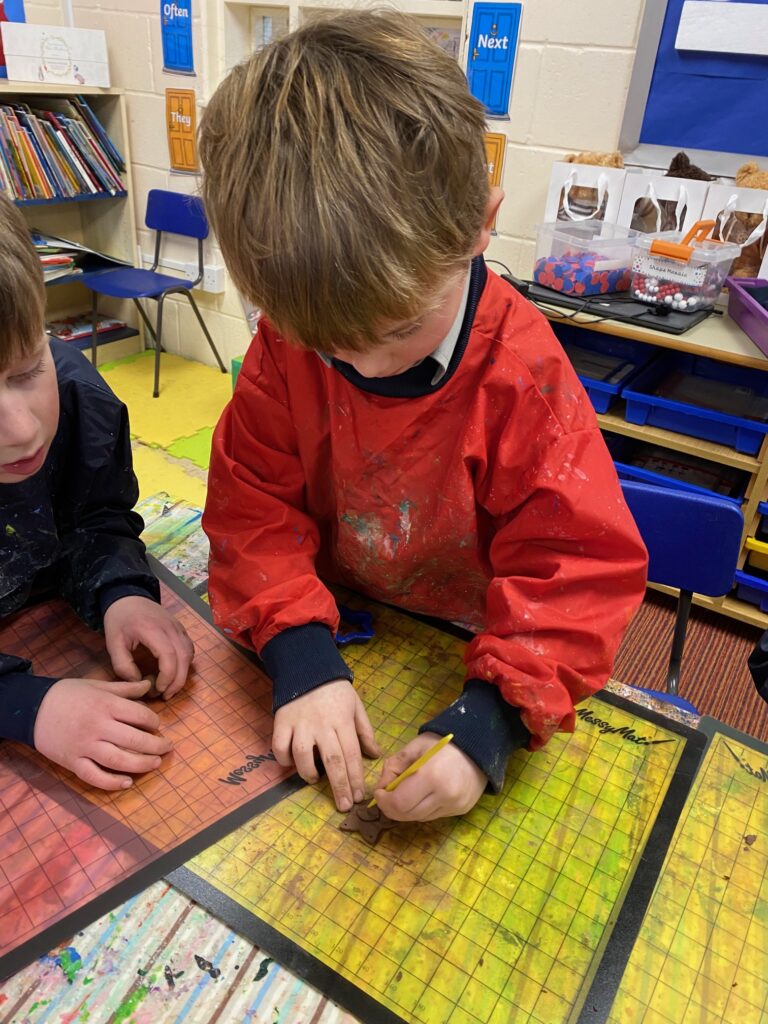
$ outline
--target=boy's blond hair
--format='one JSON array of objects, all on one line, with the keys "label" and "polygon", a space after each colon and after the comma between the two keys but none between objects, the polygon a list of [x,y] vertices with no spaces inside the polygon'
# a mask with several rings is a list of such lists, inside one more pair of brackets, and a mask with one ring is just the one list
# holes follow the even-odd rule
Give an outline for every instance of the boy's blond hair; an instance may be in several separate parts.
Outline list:
[{"label": "boy's blond hair", "polygon": [[40,346],[44,333],[46,297],[41,264],[31,240],[30,231],[22,214],[8,199],[0,194],[0,371],[6,370],[13,361],[31,354]]},{"label": "boy's blond hair", "polygon": [[375,343],[383,325],[405,321],[424,314],[427,302],[469,256],[483,225],[489,190],[484,143],[485,117],[482,105],[469,94],[466,79],[455,61],[426,36],[416,20],[392,11],[370,10],[324,15],[261,50],[230,72],[210,101],[201,122],[200,143],[206,208],[235,284],[291,340],[326,353],[339,349],[365,350]]}]

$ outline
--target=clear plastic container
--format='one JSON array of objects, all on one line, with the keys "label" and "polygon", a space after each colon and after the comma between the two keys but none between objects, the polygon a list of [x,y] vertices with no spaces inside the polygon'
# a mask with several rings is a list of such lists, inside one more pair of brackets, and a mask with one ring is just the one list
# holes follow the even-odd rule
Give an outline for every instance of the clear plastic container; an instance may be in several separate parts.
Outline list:
[{"label": "clear plastic container", "polygon": [[648,304],[658,306],[664,305],[678,312],[697,312],[714,306],[719,296],[734,259],[740,252],[740,246],[734,243],[718,242],[706,237],[715,226],[715,221],[699,221],[684,237],[678,232],[666,232],[656,235],[638,235],[633,256],[630,292],[634,298]]},{"label": "clear plastic container", "polygon": [[592,219],[579,222],[563,221],[545,223],[537,226],[537,241],[533,280],[538,284],[564,294],[586,296],[627,290],[630,284],[633,247],[639,233],[625,227]]}]

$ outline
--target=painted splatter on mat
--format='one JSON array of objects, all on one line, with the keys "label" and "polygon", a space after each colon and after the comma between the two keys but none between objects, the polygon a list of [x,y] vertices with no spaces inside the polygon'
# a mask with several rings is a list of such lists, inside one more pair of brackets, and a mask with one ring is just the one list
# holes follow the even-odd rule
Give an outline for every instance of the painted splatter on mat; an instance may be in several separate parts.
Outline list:
[{"label": "painted splatter on mat", "polygon": [[53,950],[0,987],[0,1024],[58,1024],[88,1020],[92,1024],[192,1024],[230,1024],[243,1021],[252,1024],[355,1024],[352,1017],[272,960],[264,951],[238,936],[165,883],[158,882]]},{"label": "painted splatter on mat", "polygon": [[[264,675],[185,602],[164,585],[162,602],[184,624],[196,647],[194,670],[185,690],[170,702],[150,702],[161,719],[161,731],[175,743],[159,770],[139,777],[130,789],[114,793],[94,790],[25,746],[9,743],[0,744],[0,974],[8,975],[71,931],[112,907],[256,813],[260,795],[291,774],[277,765],[271,752],[271,685]],[[102,638],[83,625],[62,601],[54,601],[36,606],[8,620],[0,632],[0,649],[31,659],[39,674],[57,677],[113,678]],[[76,912],[96,900],[102,902],[77,916]]]},{"label": "painted splatter on mat", "polygon": [[729,1024],[766,1024],[768,1015],[768,746],[724,727],[710,718],[701,723],[712,736],[710,747],[690,793],[608,1019],[611,1024],[685,1024],[696,1021]]},{"label": "painted splatter on mat", "polygon": [[[327,788],[305,788],[278,803],[171,875],[172,882],[322,988],[366,1021],[413,1021],[422,1024],[556,1024],[576,1019],[687,743],[682,731],[595,698],[580,708],[581,723],[573,737],[556,736],[542,752],[514,756],[502,795],[485,797],[464,818],[403,825],[384,833],[375,848],[338,828],[344,816],[336,812]],[[377,641],[347,652],[378,736],[386,750],[398,746],[460,688],[462,641],[392,611],[376,607]]]}]

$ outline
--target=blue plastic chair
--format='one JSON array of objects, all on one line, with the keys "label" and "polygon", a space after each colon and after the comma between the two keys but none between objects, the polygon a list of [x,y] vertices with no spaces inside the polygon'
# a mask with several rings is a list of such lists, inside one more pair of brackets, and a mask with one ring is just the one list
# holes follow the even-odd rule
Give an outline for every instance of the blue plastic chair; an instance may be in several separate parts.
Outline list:
[{"label": "blue plastic chair", "polygon": [[646,691],[694,712],[692,705],[677,696],[688,621],[694,592],[716,598],[727,594],[732,587],[742,540],[744,521],[741,509],[725,499],[630,481],[621,480],[624,496],[649,552],[648,581],[679,589],[671,652],[666,681],[666,692]]},{"label": "blue plastic chair", "polygon": [[[154,188],[148,192],[145,225],[156,232],[154,260],[150,269],[128,267],[87,273],[80,279],[93,293],[92,311],[93,319],[92,344],[92,359],[95,367],[97,352],[97,304],[99,294],[133,301],[152,340],[155,348],[154,397],[159,395],[160,356],[162,345],[163,303],[169,294],[182,294],[187,297],[222,372],[228,372],[205,324],[191,290],[201,282],[204,273],[203,240],[209,235],[209,227],[202,202],[199,198]],[[193,281],[158,272],[163,233],[173,234],[198,239],[198,273]],[[152,326],[139,299],[151,299],[157,302],[156,329]]]}]

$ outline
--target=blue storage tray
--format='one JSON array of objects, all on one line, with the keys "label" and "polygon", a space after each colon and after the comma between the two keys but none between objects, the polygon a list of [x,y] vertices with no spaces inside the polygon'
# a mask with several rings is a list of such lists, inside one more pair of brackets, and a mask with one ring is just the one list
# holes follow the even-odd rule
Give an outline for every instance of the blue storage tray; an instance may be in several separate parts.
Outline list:
[{"label": "blue storage tray", "polygon": [[758,605],[762,612],[768,612],[768,579],[755,575],[755,569],[750,573],[740,570],[736,570],[735,577],[737,588],[737,597],[751,604]]},{"label": "blue storage tray", "polygon": [[553,328],[567,355],[571,346],[618,358],[632,364],[634,368],[614,384],[588,376],[577,371],[577,376],[584,387],[597,413],[606,413],[619,397],[622,389],[635,379],[656,355],[658,350],[653,346],[633,340],[620,338],[582,328],[552,323]]},{"label": "blue storage tray", "polygon": [[762,398],[768,398],[768,373],[723,363],[716,360],[680,353],[670,353],[660,357],[636,377],[633,382],[622,390],[622,396],[626,401],[626,421],[638,424],[647,424],[731,446],[740,452],[751,455],[757,454],[768,429],[768,424],[658,396],[654,391],[666,377],[677,370],[685,375],[724,382],[739,387],[749,387]]},{"label": "blue storage tray", "polygon": [[[669,475],[639,467],[622,460],[628,458],[633,444],[632,440],[618,435],[610,435],[606,441],[620,479],[633,480],[677,490],[709,496],[714,496],[730,502],[740,508],[744,500],[748,474],[744,474],[744,488],[738,496],[725,495],[712,489],[690,483]],[[765,507],[768,511],[768,502]]]}]

